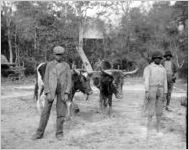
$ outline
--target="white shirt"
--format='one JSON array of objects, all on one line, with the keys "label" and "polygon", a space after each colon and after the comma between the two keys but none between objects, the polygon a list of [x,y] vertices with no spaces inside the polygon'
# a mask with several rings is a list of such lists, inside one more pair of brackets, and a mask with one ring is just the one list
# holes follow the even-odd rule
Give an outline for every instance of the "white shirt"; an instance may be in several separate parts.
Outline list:
[{"label": "white shirt", "polygon": [[158,86],[158,85],[163,87],[164,89],[164,93],[167,93],[167,77],[165,68],[161,65],[156,65],[155,63],[151,63],[151,64],[145,67],[143,74],[144,81],[145,87],[145,91],[149,91],[151,85],[152,86]]}]

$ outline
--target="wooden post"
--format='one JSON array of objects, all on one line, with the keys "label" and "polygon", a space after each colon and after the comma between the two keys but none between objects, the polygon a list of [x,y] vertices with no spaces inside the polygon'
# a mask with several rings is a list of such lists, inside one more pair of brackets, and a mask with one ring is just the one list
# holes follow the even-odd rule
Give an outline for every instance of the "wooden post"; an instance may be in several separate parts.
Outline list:
[{"label": "wooden post", "polygon": [[18,47],[17,42],[17,26],[15,26],[15,47],[16,57],[15,62],[17,66],[20,66],[20,56]]},{"label": "wooden post", "polygon": [[79,56],[80,56],[82,61],[85,68],[88,72],[93,71],[92,67],[89,61],[84,52],[83,47],[83,25],[84,24],[80,23],[79,30],[79,47],[77,48],[76,49],[79,54]]}]

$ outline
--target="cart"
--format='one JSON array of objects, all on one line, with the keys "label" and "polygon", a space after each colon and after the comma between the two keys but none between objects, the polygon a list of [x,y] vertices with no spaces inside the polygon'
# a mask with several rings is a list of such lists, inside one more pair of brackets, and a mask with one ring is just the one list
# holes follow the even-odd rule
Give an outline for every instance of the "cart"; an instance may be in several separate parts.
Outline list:
[{"label": "cart", "polygon": [[22,66],[10,66],[9,71],[12,72],[8,75],[8,79],[12,81],[19,80],[19,81],[24,79],[25,75],[24,74],[25,68]]}]

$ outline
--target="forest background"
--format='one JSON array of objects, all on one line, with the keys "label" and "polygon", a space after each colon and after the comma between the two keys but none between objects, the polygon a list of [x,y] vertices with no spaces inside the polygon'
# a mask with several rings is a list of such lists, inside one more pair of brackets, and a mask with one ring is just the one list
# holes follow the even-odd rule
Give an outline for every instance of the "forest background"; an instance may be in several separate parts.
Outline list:
[{"label": "forest background", "polygon": [[[109,60],[113,63],[120,63],[123,67],[123,68],[128,70],[128,63],[133,62],[139,66],[139,70],[136,76],[141,76],[144,68],[148,63],[151,54],[155,49],[164,52],[169,49],[174,55],[174,60],[179,68],[179,77],[187,79],[188,75],[188,1],[176,1],[173,5],[168,1],[149,3],[151,2],[142,2],[138,7],[131,7],[133,1],[59,1],[51,1],[47,2],[43,1],[3,1],[1,5],[1,53],[7,57],[10,63],[19,63],[23,62],[26,68],[25,73],[27,75],[31,75],[35,73],[36,65],[42,62],[50,60],[53,47],[57,45],[61,45],[66,47],[65,61],[75,61],[77,67],[81,67],[82,62],[76,50],[79,43],[79,23],[92,19],[97,23],[103,32],[104,38],[102,39],[83,39],[83,49],[93,68],[95,63],[99,60],[105,59]],[[88,15],[88,12],[96,7],[94,16]],[[115,18],[119,15],[119,21],[112,21],[112,14]]]}]

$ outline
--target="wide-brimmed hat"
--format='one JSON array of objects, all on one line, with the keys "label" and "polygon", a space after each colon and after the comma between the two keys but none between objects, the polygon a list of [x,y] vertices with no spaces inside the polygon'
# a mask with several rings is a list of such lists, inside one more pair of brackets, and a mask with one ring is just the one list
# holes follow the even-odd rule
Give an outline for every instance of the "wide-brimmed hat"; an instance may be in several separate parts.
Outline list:
[{"label": "wide-brimmed hat", "polygon": [[164,57],[171,56],[169,57],[173,57],[172,53],[170,52],[172,51],[166,51],[164,55]]},{"label": "wide-brimmed hat", "polygon": [[156,51],[152,53],[152,57],[151,58],[153,59],[158,58],[162,59],[163,57],[162,53],[160,51]]},{"label": "wide-brimmed hat", "polygon": [[60,46],[57,46],[53,48],[53,53],[57,55],[59,54],[63,54],[65,51],[65,49],[64,48]]}]

